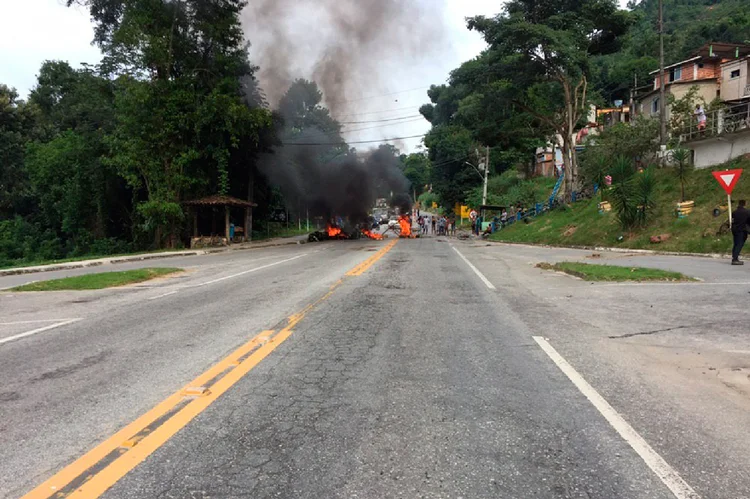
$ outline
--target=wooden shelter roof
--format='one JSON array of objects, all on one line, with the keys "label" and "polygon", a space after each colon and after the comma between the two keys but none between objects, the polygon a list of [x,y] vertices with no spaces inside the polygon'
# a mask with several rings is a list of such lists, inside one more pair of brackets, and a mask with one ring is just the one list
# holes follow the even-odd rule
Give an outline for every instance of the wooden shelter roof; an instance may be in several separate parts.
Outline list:
[{"label": "wooden shelter roof", "polygon": [[213,195],[203,198],[184,202],[185,205],[194,206],[215,206],[248,207],[257,207],[258,204],[225,195]]}]

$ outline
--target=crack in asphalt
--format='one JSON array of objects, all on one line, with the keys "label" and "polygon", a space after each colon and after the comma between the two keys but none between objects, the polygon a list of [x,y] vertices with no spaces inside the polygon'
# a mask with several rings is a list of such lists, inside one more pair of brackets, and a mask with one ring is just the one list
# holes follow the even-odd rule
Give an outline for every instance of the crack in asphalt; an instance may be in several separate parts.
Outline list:
[{"label": "crack in asphalt", "polygon": [[618,339],[634,337],[636,336],[651,335],[659,333],[689,328],[698,327],[694,325],[682,325],[669,328],[655,330],[642,332],[628,333],[622,335],[618,335],[608,336],[609,339]]}]

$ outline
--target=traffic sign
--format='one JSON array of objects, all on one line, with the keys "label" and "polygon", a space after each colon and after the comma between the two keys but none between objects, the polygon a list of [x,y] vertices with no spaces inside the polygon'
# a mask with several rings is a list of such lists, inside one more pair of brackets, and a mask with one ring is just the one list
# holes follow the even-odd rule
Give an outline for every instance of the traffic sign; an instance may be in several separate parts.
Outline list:
[{"label": "traffic sign", "polygon": [[720,185],[725,191],[730,196],[739,179],[743,171],[742,169],[736,169],[734,170],[728,170],[722,171],[712,172],[714,176]]}]

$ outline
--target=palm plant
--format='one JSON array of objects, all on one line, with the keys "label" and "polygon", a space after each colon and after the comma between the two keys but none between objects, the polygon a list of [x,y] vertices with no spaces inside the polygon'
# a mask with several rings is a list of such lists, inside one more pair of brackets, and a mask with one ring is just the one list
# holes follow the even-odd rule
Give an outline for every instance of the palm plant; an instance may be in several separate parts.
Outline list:
[{"label": "palm plant", "polygon": [[649,216],[655,205],[655,198],[654,194],[656,183],[653,173],[651,169],[647,169],[635,177],[633,189],[634,203],[636,206],[635,223],[640,226],[645,226]]},{"label": "palm plant", "polygon": [[627,158],[623,156],[618,156],[614,161],[612,172],[613,183],[609,191],[609,196],[612,201],[613,206],[618,219],[623,229],[630,229],[636,225],[638,218],[638,207],[635,194],[635,183],[633,180],[634,171],[632,162]]}]

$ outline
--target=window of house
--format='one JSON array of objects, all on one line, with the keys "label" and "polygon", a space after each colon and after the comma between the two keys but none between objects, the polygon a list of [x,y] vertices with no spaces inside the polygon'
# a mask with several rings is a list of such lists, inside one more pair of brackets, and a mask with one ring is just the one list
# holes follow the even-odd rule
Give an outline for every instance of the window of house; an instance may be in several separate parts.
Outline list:
[{"label": "window of house", "polygon": [[670,69],[669,77],[669,81],[671,82],[676,81],[681,79],[681,72],[682,68],[680,67],[676,67],[678,68],[674,68]]},{"label": "window of house", "polygon": [[652,103],[652,113],[658,113],[659,111],[659,98],[656,98]]},{"label": "window of house", "polygon": [[704,68],[704,64],[703,62],[699,62],[697,65],[699,69],[700,69]]},{"label": "window of house", "polygon": [[732,70],[730,74],[730,79],[739,78],[740,76],[740,69],[735,69],[737,70]]}]

